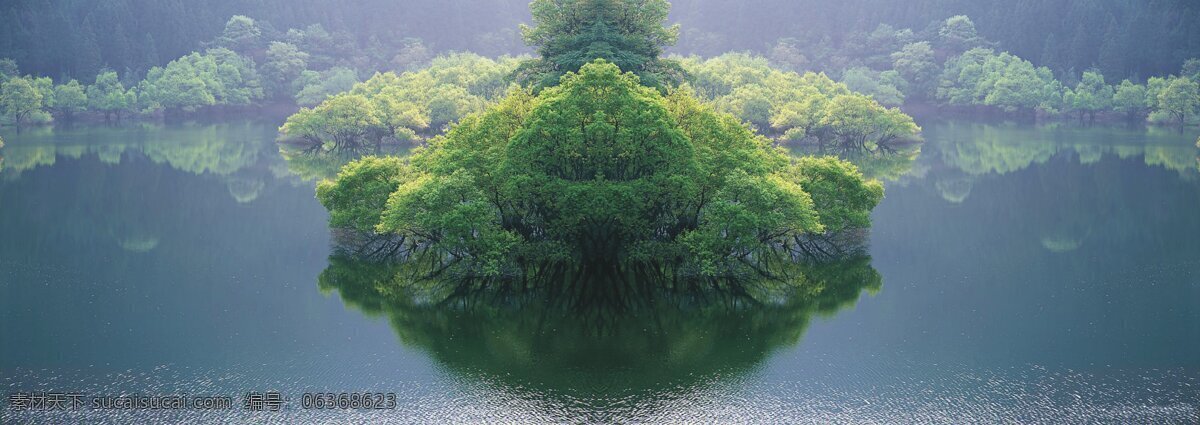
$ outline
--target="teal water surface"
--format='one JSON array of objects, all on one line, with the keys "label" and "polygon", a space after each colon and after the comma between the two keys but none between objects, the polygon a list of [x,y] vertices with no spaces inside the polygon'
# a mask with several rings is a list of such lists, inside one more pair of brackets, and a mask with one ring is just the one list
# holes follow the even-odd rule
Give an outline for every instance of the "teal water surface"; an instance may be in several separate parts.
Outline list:
[{"label": "teal water surface", "polygon": [[[0,412],[3,422],[172,423],[194,421],[277,423],[372,422],[589,422],[952,423],[1011,422],[1194,423],[1200,420],[1200,171],[1194,131],[928,120],[922,122],[926,144],[887,156],[856,158],[866,173],[886,181],[886,198],[875,211],[868,255],[812,271],[826,291],[803,302],[757,305],[716,297],[654,299],[639,308],[572,317],[553,301],[538,299],[482,299],[446,304],[386,301],[370,296],[381,271],[334,256],[326,213],[313,197],[314,180],[335,173],[337,160],[279,153],[275,122],[153,125],[0,132],[0,285],[0,386],[5,392],[58,391],[105,395],[229,395],[236,401],[234,409],[207,411],[104,411]],[[303,410],[303,392],[388,392],[398,395],[395,410]],[[242,411],[240,397],[251,391],[279,391],[290,399],[282,412]]]}]

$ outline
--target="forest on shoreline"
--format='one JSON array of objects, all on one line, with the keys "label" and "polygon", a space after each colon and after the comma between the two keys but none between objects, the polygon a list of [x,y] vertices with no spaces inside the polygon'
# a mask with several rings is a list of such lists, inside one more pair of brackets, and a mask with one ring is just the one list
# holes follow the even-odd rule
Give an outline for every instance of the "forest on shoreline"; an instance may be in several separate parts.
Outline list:
[{"label": "forest on shoreline", "polygon": [[[1170,125],[1195,124],[1200,113],[1200,59],[1200,44],[1176,24],[1181,17],[1156,14],[1155,10],[1105,2],[1090,6],[1071,0],[1036,6],[1023,4],[1006,13],[967,3],[935,8],[920,2],[892,12],[890,21],[860,11],[843,16],[832,13],[841,7],[818,8],[796,19],[806,21],[830,13],[826,20],[845,23],[840,29],[818,21],[780,33],[759,29],[739,36],[711,31],[720,26],[700,18],[696,8],[730,9],[729,20],[771,19],[758,8],[678,1],[672,20],[685,23],[667,54],[687,66],[691,86],[712,88],[711,69],[722,68],[763,76],[789,72],[824,74],[852,91],[867,94],[883,106],[934,105],[946,111],[994,114],[1043,119],[1126,120]],[[113,27],[114,38],[76,58],[100,54],[92,63],[54,62],[64,67],[53,70],[42,63],[51,56],[31,55],[27,45],[0,44],[0,66],[0,124],[61,122],[172,117],[250,108],[269,103],[311,107],[379,73],[419,72],[428,68],[435,58],[459,62],[442,69],[495,76],[500,69],[511,73],[487,84],[493,87],[511,84],[516,64],[529,52],[514,25],[478,34],[447,35],[409,22],[386,30],[372,22],[355,29],[340,23],[359,8],[337,13],[332,21],[318,13],[322,5],[296,4],[292,15],[272,16],[273,23],[239,14],[225,20],[223,29],[214,28],[212,10],[234,10],[233,5],[217,5],[183,24],[171,41],[154,41],[159,29],[142,21],[135,25],[145,36],[126,26]],[[745,82],[725,82],[705,95],[759,128],[784,133],[794,126],[773,126],[770,120],[783,121],[787,101],[768,98],[773,89],[765,76]],[[1030,47],[1030,34],[1014,34],[1008,24],[1043,25],[1035,10],[1066,14],[1105,30],[1102,44],[1084,49],[1097,34],[1073,31],[1069,37],[1050,31],[1040,52]],[[110,0],[93,6],[63,5],[77,13],[36,27],[21,23],[6,28],[14,33],[10,43],[84,16],[85,27],[100,25],[119,11],[128,11],[137,0]],[[439,90],[437,103],[474,111],[492,95],[443,75],[434,76],[434,86],[457,85],[459,90]],[[497,4],[453,12],[466,22],[489,13],[500,21],[527,21],[525,7]],[[1144,40],[1176,39],[1166,51],[1129,46],[1137,34]],[[44,18],[19,2],[10,8],[31,23]],[[67,38],[59,48],[74,52],[97,42]],[[932,9],[972,13],[928,20]],[[168,20],[189,7],[180,4],[160,11]],[[475,51],[492,63],[453,52]],[[245,14],[260,15],[265,12],[242,4]],[[405,10],[413,20],[429,11]],[[430,131],[439,130],[439,119],[430,117]],[[1194,8],[1183,7],[1177,15],[1195,14]],[[892,10],[895,6],[875,5],[874,11]],[[183,55],[168,62],[163,52]],[[185,37],[191,53],[179,49]]]},{"label": "forest on shoreline", "polygon": [[[1000,43],[1000,49],[1048,68],[1070,85],[1085,70],[1098,67],[1108,80],[1118,82],[1126,77],[1136,82],[1177,72],[1184,60],[1200,56],[1200,32],[1193,30],[1200,17],[1200,4],[1189,0],[1052,0],[1001,2],[969,0],[851,0],[836,2],[821,0],[674,0],[669,22],[682,25],[678,43],[666,53],[711,57],[730,51],[752,51],[766,54],[779,39],[793,38],[822,50],[847,45],[862,45],[880,24],[922,32],[936,31],[942,20],[964,14],[976,23],[980,36]],[[142,77],[148,69],[202,48],[198,43],[217,37],[230,16],[243,15],[256,19],[266,37],[318,24],[336,38],[363,46],[388,45],[391,41],[417,37],[435,54],[469,51],[490,57],[532,53],[522,42],[516,25],[530,20],[529,0],[410,0],[402,2],[367,0],[332,2],[317,0],[213,0],[198,2],[183,0],[11,0],[0,6],[0,56],[15,59],[27,73],[52,77],[56,80],[89,80],[105,68],[115,70],[126,84]]]}]

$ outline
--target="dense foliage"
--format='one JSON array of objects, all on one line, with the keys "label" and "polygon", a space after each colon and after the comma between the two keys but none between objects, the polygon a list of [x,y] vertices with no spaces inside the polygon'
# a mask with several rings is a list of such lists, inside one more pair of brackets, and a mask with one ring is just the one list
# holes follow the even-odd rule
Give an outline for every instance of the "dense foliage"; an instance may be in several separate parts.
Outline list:
[{"label": "dense foliage", "polygon": [[773,130],[787,140],[813,139],[822,144],[832,144],[855,149],[866,149],[914,138],[920,130],[911,118],[895,108],[886,108],[869,96],[851,91],[846,84],[835,82],[824,74],[786,72],[770,66],[766,59],[745,54],[727,54],[713,59],[686,58],[680,61],[688,72],[692,85],[701,96],[711,101],[718,110],[732,114],[762,130]]},{"label": "dense foliage", "polygon": [[[418,49],[427,57],[434,56],[427,43],[414,43],[413,34],[425,36],[442,51],[473,51],[493,56],[521,52],[522,44],[514,25],[528,17],[527,1],[503,1],[499,2],[449,1],[393,2],[377,1],[333,3],[307,0],[215,0],[200,2],[180,0],[61,0],[41,1],[13,0],[0,4],[0,57],[12,57],[34,74],[86,80],[106,69],[116,70],[128,84],[151,68],[196,51],[201,42],[217,39],[207,47],[227,47],[242,54],[249,53],[261,65],[262,54],[272,40],[291,43],[310,54],[316,71],[336,66],[375,71],[392,69],[390,62]],[[255,25],[228,28],[243,32],[224,34],[231,15],[251,17]]]},{"label": "dense foliage", "polygon": [[731,276],[762,268],[774,254],[799,253],[806,238],[868,225],[868,213],[882,197],[882,185],[864,180],[854,167],[834,158],[807,158],[794,161],[732,116],[718,113],[681,89],[666,97],[610,63],[598,61],[566,75],[559,86],[548,88],[536,96],[526,89],[513,89],[504,100],[482,113],[469,115],[408,160],[367,158],[347,165],[335,180],[320,183],[317,196],[331,212],[331,225],[397,237],[407,253],[465,276],[501,276],[574,264],[599,270],[640,269],[650,273],[673,271],[706,276]]},{"label": "dense foliage", "polygon": [[[1051,69],[1058,75],[1075,74],[1096,66],[1109,80],[1135,79],[1175,72],[1186,58],[1200,56],[1200,34],[1193,28],[1200,17],[1200,4],[1185,0],[1058,0],[1003,2],[971,0],[922,0],[898,2],[889,0],[852,0],[840,2],[801,0],[759,2],[679,1],[674,17],[687,28],[680,36],[679,48],[684,53],[712,55],[735,49],[758,49],[782,38],[794,38],[806,58],[814,63],[852,61],[891,40],[875,33],[881,23],[897,28],[912,28],[911,37],[932,42],[935,49],[957,47],[959,52],[984,45],[958,44],[975,36],[997,42],[1002,49]],[[971,17],[970,33],[965,26],[948,28],[944,38],[942,20],[959,14]],[[901,45],[883,48],[883,57],[898,50]],[[835,67],[842,70],[856,65],[847,63]],[[805,69],[830,70],[819,67]]]},{"label": "dense foliage", "polygon": [[508,77],[516,67],[519,60],[510,58],[492,60],[472,54],[455,54],[435,59],[430,66],[419,71],[397,74],[392,72],[378,73],[366,81],[352,85],[347,92],[336,94],[311,109],[305,107],[287,119],[281,130],[283,138],[303,141],[319,146],[328,143],[328,149],[358,149],[377,146],[384,141],[409,141],[418,139],[421,133],[438,132],[448,124],[472,113],[478,112],[504,95],[508,87]]},{"label": "dense foliage", "polygon": [[209,49],[205,54],[193,53],[173,61],[164,68],[153,67],[137,88],[138,103],[144,110],[193,111],[199,108],[216,105],[248,105],[263,98],[262,87],[253,61],[238,55],[228,48]]},{"label": "dense foliage", "polygon": [[153,116],[257,105],[269,101],[293,101],[302,106],[313,106],[336,94],[350,90],[359,80],[360,72],[418,69],[429,62],[431,54],[420,40],[406,38],[387,45],[376,42],[362,47],[345,33],[332,33],[317,25],[282,32],[245,16],[235,15],[227,21],[219,36],[203,44],[206,48],[171,61],[164,66],[151,66],[140,80],[127,70],[123,75],[107,69],[101,70],[90,86],[71,80],[56,86],[49,77],[20,76],[16,61],[0,58],[0,84],[13,79],[9,93],[0,98],[9,123],[43,123],[51,121],[51,114],[70,120],[82,113],[90,112],[107,120],[130,114]]},{"label": "dense foliage", "polygon": [[[27,72],[63,79],[89,80],[105,66],[125,75],[127,68],[137,74],[195,50],[198,42],[219,34],[230,15],[245,15],[261,21],[261,36],[269,38],[288,29],[320,24],[339,42],[358,46],[361,51],[395,51],[396,44],[417,33],[438,51],[471,51],[490,56],[524,53],[515,25],[529,19],[528,0],[436,0],[331,2],[314,0],[209,0],[202,2],[179,0],[11,0],[0,6],[0,57],[12,57],[27,67]],[[881,23],[916,29],[914,35],[938,32],[925,24],[956,15],[970,15],[978,27],[978,35],[1001,42],[1004,49],[1060,73],[1098,66],[1109,80],[1174,73],[1185,58],[1200,56],[1200,37],[1193,27],[1200,19],[1200,6],[1189,0],[1057,0],[1006,2],[970,0],[852,0],[837,2],[818,0],[781,0],[746,2],[707,0],[675,0],[672,18],[686,29],[679,34],[678,53],[712,56],[732,50],[761,49],[780,38],[793,37],[808,45],[824,45],[833,50],[844,45],[865,45],[869,35]],[[814,61],[819,56],[805,52]]]},{"label": "dense foliage", "polygon": [[1062,87],[1047,68],[1036,68],[1030,63],[1007,53],[994,54],[990,49],[976,48],[950,60],[945,65],[942,82],[938,86],[937,98],[951,105],[982,105],[993,106],[1006,111],[1031,110],[1038,108],[1057,110],[1062,107]]},{"label": "dense foliage", "polygon": [[1054,78],[1050,70],[1044,67],[1036,68],[1030,63],[1007,53],[996,54],[991,49],[973,49],[947,62],[938,91],[938,98],[950,105],[972,106],[978,105],[995,107],[1008,112],[1022,111],[1053,115],[1061,113],[1077,113],[1080,118],[1086,116],[1094,120],[1097,113],[1113,112],[1130,117],[1138,117],[1148,113],[1150,122],[1167,123],[1189,123],[1200,111],[1200,92],[1197,88],[1198,77],[1151,77],[1144,85],[1125,80],[1115,87],[1106,83],[1104,76],[1095,70],[1085,71],[1075,87],[1069,87]]},{"label": "dense foliage", "polygon": [[1093,120],[1099,115],[1132,119],[1146,118],[1153,123],[1171,124],[1190,123],[1200,112],[1196,105],[1200,97],[1187,81],[1200,81],[1200,59],[1184,60],[1178,76],[1151,77],[1142,84],[1132,78],[1115,85],[1106,83],[1104,72],[1098,68],[1057,70],[1037,65],[1012,53],[995,49],[997,44],[979,36],[973,21],[965,16],[953,16],[916,32],[881,24],[872,31],[852,34],[838,44],[825,40],[782,38],[772,48],[769,55],[774,65],[787,69],[822,71],[838,77],[852,90],[871,95],[882,104],[900,104],[907,101],[927,102],[953,108],[986,109],[1006,113],[1052,117],[1061,115]]},{"label": "dense foliage", "polygon": [[[694,88],[720,111],[730,113],[764,131],[771,130],[787,140],[808,140],[852,150],[875,150],[895,142],[916,139],[919,129],[910,117],[894,108],[888,109],[866,95],[851,92],[846,85],[832,81],[823,74],[785,72],[770,66],[765,59],[742,54],[730,54],[707,61],[696,58],[658,59],[663,47],[672,43],[679,28],[662,26],[670,6],[663,0],[591,0],[545,1],[531,3],[536,27],[522,27],[527,43],[537,48],[540,58],[521,61],[514,71],[516,81],[536,91],[556,85],[562,73],[577,71],[584,63],[600,58],[638,75],[640,84],[666,92],[674,90],[688,93]],[[481,76],[480,81],[456,79],[431,83],[416,76],[447,74],[437,69],[450,65],[436,62],[432,68],[399,78],[386,73],[360,86],[388,86],[390,91],[353,89],[348,95],[338,95],[310,110],[303,110],[289,119],[282,129],[285,138],[338,149],[376,147],[385,140],[416,140],[415,132],[430,129],[434,132],[468,112],[476,111],[497,98],[501,87],[492,66],[479,69],[480,59],[461,67]],[[447,112],[441,120],[431,104],[439,94],[462,97],[475,94],[478,98],[440,101]],[[892,96],[892,103],[899,103],[902,95],[894,86],[891,91],[875,86],[873,91]],[[907,85],[896,71],[885,73],[896,84]],[[378,105],[381,99],[391,99],[390,111]],[[501,59],[503,69],[514,63]]]},{"label": "dense foliage", "polygon": [[536,49],[541,58],[522,65],[522,79],[538,86],[549,86],[557,84],[560,76],[567,72],[574,72],[596,58],[604,58],[620,68],[637,74],[645,85],[656,87],[679,80],[676,67],[658,60],[664,48],[675,44],[680,26],[663,27],[671,5],[665,0],[535,0],[530,5],[534,26],[520,26],[525,43]]},{"label": "dense foliage", "polygon": [[[939,18],[914,30],[857,18],[834,34],[800,27],[769,45],[766,53],[775,66],[785,70],[822,72],[845,84],[851,91],[871,96],[879,105],[896,106],[909,102],[927,102],[955,108],[983,109],[1041,117],[1122,118],[1165,124],[1191,124],[1200,119],[1200,91],[1191,83],[1200,82],[1200,59],[1184,60],[1185,41],[1175,40],[1179,51],[1170,58],[1158,58],[1154,66],[1128,59],[1153,54],[1161,49],[1135,49],[1128,32],[1109,18],[1096,20],[1096,11],[1068,1],[1071,16],[1087,16],[1096,26],[1106,28],[1100,44],[1074,33],[1070,43],[1101,50],[1101,58],[1082,65],[1063,66],[1075,49],[1064,47],[1050,30],[1041,54],[1013,47],[1020,56],[1001,49],[1012,45],[985,39],[985,25],[963,15]],[[88,79],[80,79],[85,102],[67,78],[28,77],[27,83],[15,82],[0,103],[6,123],[46,123],[57,117],[70,120],[80,115],[115,117],[132,114],[158,115],[236,107],[270,101],[290,101],[313,108],[376,72],[418,71],[433,57],[433,47],[390,28],[387,37],[355,37],[356,28],[292,22],[295,28],[283,30],[266,21],[235,14],[221,25],[212,25],[213,38],[199,49],[159,67],[159,53],[131,59],[132,46],[105,52],[97,59],[93,50],[77,58],[96,68],[100,57],[127,64],[116,71],[99,70],[94,83],[102,94],[99,101],[90,101]],[[559,76],[599,56],[639,75],[644,85],[666,89],[688,78],[676,59],[660,59],[661,52],[683,38],[685,51],[712,53],[714,49],[698,47],[705,32],[680,32],[679,26],[663,26],[670,5],[662,0],[546,0],[532,3],[533,26],[523,27],[521,36],[541,57],[524,62],[516,71],[516,81],[539,87],[556,84]],[[779,99],[763,102],[764,91],[752,88],[725,99],[726,107],[744,109],[736,114],[764,129],[776,127],[762,117],[780,114]],[[519,50],[516,31],[508,29],[508,35],[480,34],[477,51],[496,53]],[[1177,19],[1120,6],[1107,13],[1135,15],[1140,25],[1163,19],[1177,26]],[[0,59],[0,81],[21,77],[14,61]],[[686,9],[676,15],[684,22],[704,17]],[[113,10],[103,7],[90,11],[111,21]],[[1145,78],[1146,68],[1160,75],[1177,72],[1177,76]],[[40,59],[17,55],[27,65],[40,63]],[[869,102],[844,103],[851,110],[867,106]],[[825,6],[812,11],[818,15],[841,6]],[[1185,14],[1195,11],[1182,5],[1170,5]],[[868,135],[864,140],[887,139],[888,135]],[[726,6],[709,4],[706,10],[719,11]],[[124,44],[119,36],[103,43]],[[105,6],[134,0],[107,0]],[[946,11],[972,8],[944,5]],[[784,125],[780,133],[804,125]],[[911,16],[897,22],[912,24]],[[993,20],[994,10],[982,15]],[[433,118],[432,129],[442,128]]]}]

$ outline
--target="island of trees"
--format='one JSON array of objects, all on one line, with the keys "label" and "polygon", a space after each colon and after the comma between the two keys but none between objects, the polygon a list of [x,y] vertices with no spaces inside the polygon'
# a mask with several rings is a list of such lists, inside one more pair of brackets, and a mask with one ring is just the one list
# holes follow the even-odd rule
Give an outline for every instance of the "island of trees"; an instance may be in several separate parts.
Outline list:
[{"label": "island of trees", "polygon": [[[59,79],[22,73],[15,60],[0,59],[0,124],[27,125],[81,119],[116,121],[130,117],[173,117],[260,107],[274,101],[300,107],[280,128],[280,139],[311,153],[380,153],[384,145],[409,144],[421,146],[411,158],[368,158],[350,165],[336,180],[322,184],[322,199],[334,214],[333,225],[392,239],[389,252],[432,252],[465,265],[466,274],[503,275],[515,266],[539,268],[587,257],[640,267],[686,269],[705,275],[732,274],[764,249],[800,255],[826,255],[830,244],[813,241],[867,225],[864,214],[878,201],[871,183],[845,162],[791,159],[777,151],[779,143],[813,146],[824,152],[895,152],[919,140],[920,128],[899,107],[928,104],[945,110],[1080,120],[1122,119],[1172,125],[1193,125],[1200,117],[1200,59],[1179,60],[1171,75],[1141,78],[1113,59],[1120,47],[1111,47],[1097,66],[1076,71],[1077,60],[1043,54],[1037,65],[980,36],[972,19],[962,15],[936,20],[917,30],[883,24],[836,38],[803,32],[774,41],[764,53],[730,53],[708,58],[666,53],[688,30],[664,25],[670,5],[664,1],[587,0],[532,2],[534,24],[518,32],[537,55],[490,58],[471,53],[436,55],[423,41],[406,37],[364,38],[317,24],[284,30],[240,14],[228,19],[221,33],[194,52],[144,70],[100,70],[91,78],[67,78],[83,66],[63,70]],[[447,228],[401,220],[391,195],[424,181],[448,182],[463,179],[455,189],[483,196],[477,218],[494,214],[496,223],[459,229],[453,238],[436,233]],[[649,196],[639,190],[685,180],[694,185],[674,187],[666,200],[611,212],[630,215],[596,218],[557,204],[548,193],[524,193],[517,177],[566,190],[586,186],[601,205],[622,205],[615,196]],[[706,217],[719,217],[721,201],[752,209],[753,201],[720,199],[737,178],[746,177],[744,189],[774,194],[773,202],[792,202],[794,216],[755,210],[749,227],[739,230],[706,228]],[[614,220],[588,235],[595,243],[583,247],[568,229],[588,220]],[[812,185],[818,169],[847,180],[835,197]],[[635,129],[647,135],[678,134],[680,138],[617,148]],[[535,159],[559,158],[566,162],[583,161],[567,170],[543,169]],[[647,123],[620,108],[660,111],[659,122]],[[578,152],[531,138],[535,131],[578,148]],[[612,137],[589,133],[599,122],[609,122]],[[355,179],[363,179],[379,193],[356,193]],[[745,165],[721,156],[730,150],[742,152]],[[652,257],[671,264],[649,264],[638,259]],[[1160,59],[1150,70],[1163,71]],[[567,109],[580,117],[563,118]]]},{"label": "island of trees", "polygon": [[[524,277],[557,279],[563,275],[630,272],[671,281],[687,277],[722,278],[775,275],[779,265],[799,258],[839,257],[837,237],[869,226],[869,213],[884,195],[880,182],[865,179],[852,164],[832,157],[792,157],[733,115],[720,111],[711,99],[700,97],[692,86],[670,77],[687,66],[657,55],[671,40],[672,28],[664,28],[666,1],[628,2],[614,0],[569,2],[540,0],[532,3],[536,26],[523,31],[542,56],[515,66],[519,73],[530,76],[525,85],[513,85],[483,110],[464,116],[409,157],[366,157],[348,164],[335,179],[319,183],[316,196],[329,209],[331,227],[386,240],[372,251],[423,265],[430,275],[463,279]],[[289,119],[282,130],[287,137],[330,138],[332,148],[345,147],[350,140],[409,137],[428,121],[396,117],[421,117],[420,95],[403,93],[417,73],[403,77],[384,73]],[[849,124],[834,120],[843,114],[825,114],[815,122],[796,125],[790,132],[811,131],[844,143],[883,143],[889,134],[874,128],[889,119],[908,123],[890,137],[910,136],[918,130],[911,119],[825,78],[790,74],[777,85],[800,93],[787,101],[831,104],[828,109],[865,107],[843,118],[862,122]],[[574,58],[598,55],[582,64]]]},{"label": "island of trees", "polygon": [[643,269],[647,275],[679,270],[705,276],[734,276],[768,268],[763,263],[771,250],[803,255],[811,238],[869,225],[869,212],[882,197],[882,185],[865,180],[852,165],[832,157],[791,159],[730,115],[717,113],[685,92],[665,96],[640,84],[638,78],[601,59],[563,77],[562,84],[535,95],[526,89],[516,89],[496,106],[466,118],[410,158],[368,157],[348,164],[336,178],[318,185],[318,197],[330,211],[332,226],[393,236],[398,255],[419,257],[412,261],[446,261],[456,275],[471,277],[506,276],[525,271],[556,273],[557,268],[584,265],[596,273],[628,268]]}]

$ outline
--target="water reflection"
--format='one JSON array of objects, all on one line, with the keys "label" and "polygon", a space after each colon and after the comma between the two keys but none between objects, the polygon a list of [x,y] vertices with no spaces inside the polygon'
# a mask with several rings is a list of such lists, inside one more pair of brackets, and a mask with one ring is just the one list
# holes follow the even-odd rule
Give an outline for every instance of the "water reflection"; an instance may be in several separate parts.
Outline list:
[{"label": "water reflection", "polygon": [[[240,205],[255,202],[270,185],[300,183],[289,174],[280,176],[271,170],[274,162],[282,162],[274,152],[274,126],[254,121],[244,121],[220,124],[139,124],[123,127],[37,128],[3,135],[7,145],[0,149],[4,166],[0,170],[0,185],[10,185],[14,190],[6,194],[5,203],[39,205],[49,209],[35,217],[60,224],[43,227],[44,234],[57,234],[66,240],[86,246],[85,241],[93,241],[139,255],[153,251],[169,240],[182,215],[190,216],[215,200],[209,197],[207,181],[223,187],[227,197]],[[55,196],[35,190],[16,190],[28,174],[51,169],[38,176],[80,187],[68,196]],[[190,209],[164,209],[164,201],[169,205],[191,205]],[[203,203],[193,199],[204,196]],[[101,253],[109,250],[97,247]]]},{"label": "water reflection", "polygon": [[908,179],[921,177],[926,169],[917,164],[916,160],[920,157],[922,150],[922,144],[908,144],[874,151],[829,149],[824,147],[817,147],[809,145],[793,145],[789,147],[792,155],[830,155],[842,158],[856,165],[865,177],[876,179],[886,182],[903,182]]},{"label": "water reflection", "polygon": [[[275,124],[250,120],[218,124],[192,123],[166,125],[153,123],[142,123],[119,127],[35,128],[3,135],[8,146],[0,146],[0,181],[17,181],[27,172],[69,161],[91,157],[110,167],[94,170],[98,173],[115,173],[124,164],[145,162],[209,179],[215,179],[225,185],[229,197],[241,204],[254,203],[272,184],[311,185],[313,181],[334,177],[341,166],[359,156],[355,154],[311,153],[285,145],[276,144],[277,131]],[[148,251],[157,245],[150,235],[133,237],[121,236],[119,246],[134,252]],[[378,153],[393,155],[406,153],[408,146],[392,146]],[[149,175],[143,178],[147,184],[159,176]]]},{"label": "water reflection", "polygon": [[96,155],[103,164],[116,165],[132,156],[145,157],[154,163],[167,165],[174,169],[196,174],[231,175],[256,163],[270,139],[264,131],[265,125],[248,122],[216,124],[195,124],[167,126],[147,123],[126,127],[97,127],[61,129],[43,128],[28,130],[5,136],[8,143],[3,152],[7,162],[2,175],[7,179],[19,178],[22,173],[40,167],[53,165],[60,159],[78,159],[85,155]]},{"label": "water reflection", "polygon": [[871,152],[820,151],[808,146],[792,146],[792,151],[797,154],[819,154],[836,155],[855,163],[867,177],[879,179],[893,186],[928,180],[948,203],[961,203],[969,197],[975,182],[982,176],[1004,175],[1046,163],[1054,158],[1064,157],[1077,164],[1090,165],[1099,163],[1104,156],[1112,156],[1122,160],[1138,159],[1147,166],[1164,168],[1175,172],[1185,181],[1200,181],[1200,150],[1195,145],[1194,134],[1166,128],[1088,127],[1057,123],[1034,126],[1010,123],[991,123],[952,121],[924,123],[926,143],[904,146],[889,151]]},{"label": "water reflection", "polygon": [[1098,163],[1103,156],[1111,155],[1121,159],[1141,159],[1146,166],[1165,168],[1176,172],[1185,180],[1196,180],[1200,175],[1200,164],[1197,160],[1197,149],[1189,140],[1189,135],[1172,129],[1155,128],[1137,129],[1102,127],[1081,127],[1062,125],[1029,126],[1010,124],[995,124],[956,122],[951,121],[929,126],[932,132],[929,147],[940,164],[958,171],[968,176],[978,176],[991,174],[1002,175],[1026,169],[1036,164],[1043,164],[1057,156],[1070,156],[1075,163],[1087,165]]},{"label": "water reflection", "polygon": [[[658,405],[674,397],[685,397],[713,385],[735,381],[756,367],[776,349],[797,344],[814,317],[831,315],[854,304],[863,292],[878,292],[883,281],[866,256],[817,265],[799,265],[802,282],[788,291],[752,290],[746,293],[713,289],[661,291],[647,290],[623,298],[580,296],[572,291],[508,289],[462,290],[463,285],[407,281],[403,265],[361,261],[335,255],[318,280],[322,292],[336,291],[347,305],[368,315],[387,318],[402,343],[421,349],[460,379],[568,411],[578,407],[576,414],[597,414],[590,420],[602,420],[623,410]],[[604,277],[591,276],[592,284],[612,288],[618,285]]]},{"label": "water reflection", "polygon": [[[316,181],[334,178],[344,165],[363,156],[362,152],[342,152],[315,150],[291,144],[280,144],[279,153],[285,162],[288,173],[305,181]],[[405,156],[410,149],[410,145],[392,144],[382,146],[376,151],[370,153],[376,155]]]},{"label": "water reflection", "polygon": [[[342,158],[280,156],[273,124],[146,127],[4,134],[4,169],[0,173],[0,279],[3,321],[24,324],[0,333],[0,364],[14,392],[66,380],[72,370],[97,382],[126,385],[106,392],[231,392],[277,383],[292,394],[318,389],[403,391],[411,402],[396,422],[435,420],[462,422],[668,422],[737,420],[889,423],[958,417],[960,422],[1185,422],[1195,414],[1198,269],[1200,194],[1194,132],[1029,126],[929,123],[920,154],[853,158],[868,174],[888,181],[888,197],[876,212],[871,265],[864,257],[842,265],[800,266],[801,285],[791,294],[754,287],[745,294],[689,291],[567,303],[527,289],[490,294],[437,285],[398,287],[399,268],[335,257],[320,278],[320,288],[355,310],[389,321],[396,335],[361,322],[336,299],[324,299],[310,286],[328,254],[324,211],[313,199],[311,181],[336,172]],[[379,422],[380,415],[337,411],[313,419],[312,412],[294,410],[278,417],[285,422]],[[106,374],[111,369],[154,379],[143,387]],[[192,422],[253,422],[240,411]],[[151,422],[115,413],[113,423]],[[873,299],[861,296],[880,289],[884,277],[889,289]],[[429,358],[446,373],[426,374]],[[165,362],[187,374],[162,374]],[[60,422],[106,422],[89,416]],[[425,354],[396,348],[396,340]]]},{"label": "water reflection", "polygon": [[[460,285],[418,284],[403,276],[419,275],[408,265],[387,265],[334,256],[319,281],[323,292],[337,291],[348,306],[389,321],[402,343],[422,349],[461,380],[560,409],[600,422],[621,416],[622,410],[662,405],[671,399],[692,397],[716,385],[736,384],[779,349],[798,344],[813,317],[827,316],[856,303],[861,293],[879,290],[882,280],[866,256],[823,264],[796,263],[786,292],[773,285],[747,285],[744,291],[690,287],[670,292],[644,291],[606,298],[617,287],[629,287],[628,279],[606,285],[602,277],[590,277],[592,290],[565,294],[516,287],[503,291],[462,290]],[[870,177],[883,180],[890,185],[933,190],[949,203],[966,204],[974,191],[995,215],[1014,210],[1012,203],[1035,202],[1020,219],[1025,232],[1010,232],[1063,261],[1085,261],[1069,254],[1093,244],[1108,245],[1108,240],[1135,237],[1142,228],[1131,225],[1142,220],[1120,206],[1130,202],[1154,203],[1152,193],[1138,189],[1138,181],[1129,181],[1129,160],[1141,160],[1137,169],[1168,168],[1186,182],[1198,177],[1197,148],[1183,135],[1160,131],[1062,127],[1030,127],[949,122],[927,125],[927,143],[887,152],[841,153]],[[1008,185],[992,185],[1003,174]]]}]

